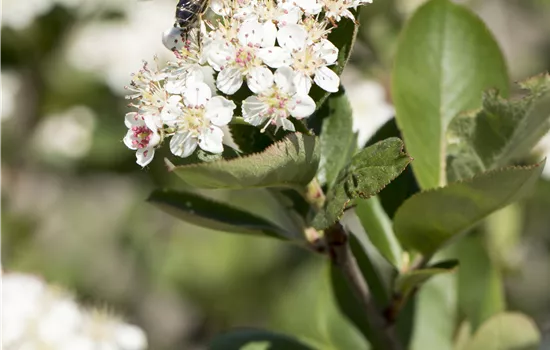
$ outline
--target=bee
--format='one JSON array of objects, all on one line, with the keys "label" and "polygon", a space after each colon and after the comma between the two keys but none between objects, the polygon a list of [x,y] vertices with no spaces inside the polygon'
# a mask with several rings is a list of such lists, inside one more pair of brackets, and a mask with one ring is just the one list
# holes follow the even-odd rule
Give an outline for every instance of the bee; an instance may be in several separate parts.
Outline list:
[{"label": "bee", "polygon": [[174,26],[185,30],[192,28],[206,11],[208,7],[209,0],[179,0],[176,7],[176,11],[175,15],[176,19]]}]

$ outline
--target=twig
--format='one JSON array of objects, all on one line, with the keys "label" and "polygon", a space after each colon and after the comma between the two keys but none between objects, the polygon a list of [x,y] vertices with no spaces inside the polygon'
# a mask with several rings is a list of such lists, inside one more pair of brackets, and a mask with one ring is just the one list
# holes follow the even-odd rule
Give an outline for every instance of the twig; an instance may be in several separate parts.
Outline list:
[{"label": "twig", "polygon": [[341,271],[355,295],[361,303],[364,309],[365,314],[372,331],[376,335],[377,339],[370,339],[375,349],[392,350],[401,350],[402,348],[394,331],[393,324],[388,323],[381,311],[377,308],[371,295],[367,284],[361,272],[357,262],[351,251],[348,240],[348,235],[340,223],[337,223],[325,230],[325,238],[329,251],[329,255],[332,261]]}]

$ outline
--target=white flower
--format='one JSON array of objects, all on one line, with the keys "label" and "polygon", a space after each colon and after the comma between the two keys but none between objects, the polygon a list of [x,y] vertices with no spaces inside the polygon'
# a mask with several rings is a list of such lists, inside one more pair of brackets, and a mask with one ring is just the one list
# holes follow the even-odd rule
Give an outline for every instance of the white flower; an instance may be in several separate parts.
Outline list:
[{"label": "white flower", "polygon": [[312,86],[312,80],[320,87],[326,91],[331,92],[337,92],[339,88],[340,79],[336,73],[326,66],[335,64],[338,56],[338,49],[329,41],[323,38],[317,43],[311,46],[308,42],[308,34],[302,25],[287,25],[279,30],[277,37],[279,44],[283,47],[292,50],[292,61],[291,66],[295,72],[294,82],[299,92],[307,94]]},{"label": "white flower", "polygon": [[348,98],[353,111],[353,131],[358,133],[357,142],[360,148],[364,147],[369,138],[383,125],[394,116],[395,111],[393,106],[387,102],[385,89],[379,82],[372,80],[366,80],[359,71],[347,67],[342,76],[343,86],[345,87]]},{"label": "white flower", "polygon": [[277,34],[277,27],[271,22],[262,23],[252,20],[243,23],[239,28],[235,45],[232,41],[216,39],[211,43],[212,47],[209,51],[208,61],[213,68],[219,72],[216,83],[219,90],[227,94],[233,94],[242,86],[243,78],[247,78],[247,84],[251,91],[258,92],[266,82],[271,72],[265,65],[276,68],[284,64],[290,58],[290,53],[283,48],[274,46]]},{"label": "white flower", "polygon": [[315,110],[315,103],[313,99],[306,94],[297,92],[293,82],[294,72],[289,67],[282,67],[277,70],[268,87],[261,91],[256,95],[250,96],[243,101],[242,110],[243,116],[245,121],[253,125],[257,126],[265,123],[264,130],[268,125],[273,124],[286,130],[295,131],[294,126],[288,118],[290,116],[300,119],[310,116]]},{"label": "white flower", "polygon": [[158,128],[159,121],[155,120],[154,116],[147,114],[141,114],[137,112],[131,112],[126,114],[125,123],[129,129],[123,140],[126,146],[131,149],[136,151],[137,164],[138,164],[144,167],[152,161],[155,152],[155,148],[160,142],[162,138]]},{"label": "white flower", "polygon": [[316,0],[293,0],[294,3],[303,10],[308,15],[314,15],[318,14],[322,11],[323,7],[323,5],[320,1]]},{"label": "white flower", "polygon": [[368,3],[372,3],[372,0],[322,0],[324,6],[326,18],[337,22],[341,20],[342,17],[346,17],[355,22],[355,19],[353,14],[350,9],[355,9],[359,6]]},{"label": "white flower", "polygon": [[206,151],[213,153],[219,153],[223,152],[223,140],[224,134],[221,127],[228,124],[231,120],[233,116],[233,110],[237,107],[234,103],[220,96],[213,97],[210,88],[204,83],[196,83],[188,86],[183,95],[183,99],[179,96],[172,96],[166,109],[163,113],[163,122],[172,128],[174,134],[170,143],[170,149],[174,155],[182,157],[187,157],[193,153],[197,146]]},{"label": "white flower", "polygon": [[80,350],[108,349],[119,350],[143,350],[147,348],[147,340],[144,332],[138,327],[124,323],[105,313],[83,309],[77,304],[72,296],[57,287],[50,286],[35,276],[17,273],[2,274],[3,287],[2,292],[3,307],[2,312],[2,348],[6,350],[33,349]]}]

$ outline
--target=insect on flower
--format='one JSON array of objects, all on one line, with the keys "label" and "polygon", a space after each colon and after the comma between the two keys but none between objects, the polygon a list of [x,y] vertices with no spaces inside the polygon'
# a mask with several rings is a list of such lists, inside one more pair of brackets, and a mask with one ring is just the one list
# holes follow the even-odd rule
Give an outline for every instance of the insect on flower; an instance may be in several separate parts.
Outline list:
[{"label": "insect on flower", "polygon": [[208,7],[209,0],[179,0],[176,9],[176,21],[174,26],[186,30],[192,27],[197,21],[206,11]]}]

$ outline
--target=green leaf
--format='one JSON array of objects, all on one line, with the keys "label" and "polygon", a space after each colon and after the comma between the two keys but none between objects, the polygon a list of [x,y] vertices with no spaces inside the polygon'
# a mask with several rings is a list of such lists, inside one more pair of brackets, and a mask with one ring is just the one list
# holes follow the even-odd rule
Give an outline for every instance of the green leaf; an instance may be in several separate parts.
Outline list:
[{"label": "green leaf", "polygon": [[229,205],[205,198],[199,195],[187,192],[170,190],[156,190],[149,196],[148,201],[160,209],[178,218],[196,225],[216,230],[239,233],[278,237],[276,238],[297,239],[298,237],[292,235],[276,225],[264,219],[243,210],[235,208]]},{"label": "green leaf", "polygon": [[[378,196],[384,209],[390,218],[394,217],[395,213],[401,204],[408,198],[420,190],[413,173],[411,167],[407,167],[400,175],[380,192]],[[376,132],[367,142],[366,147],[367,147],[380,141],[392,137],[398,137],[402,139],[402,135],[397,126],[395,118],[392,118],[376,131]]]},{"label": "green leaf", "polygon": [[406,26],[399,41],[392,78],[392,94],[396,109],[396,118],[403,135],[408,151],[415,160],[412,167],[421,188],[433,188],[446,184],[445,168],[446,144],[445,131],[452,118],[462,111],[480,107],[482,92],[489,88],[497,88],[506,96],[508,91],[508,77],[504,60],[498,46],[483,22],[467,9],[448,0],[431,0],[417,11]]},{"label": "green leaf", "polygon": [[531,350],[539,349],[539,345],[541,340],[541,336],[533,320],[522,314],[518,313],[507,312],[496,315],[492,317],[483,324],[463,348],[465,350]]},{"label": "green leaf", "polygon": [[171,170],[188,184],[198,188],[217,189],[236,189],[270,187],[295,187],[306,186],[314,177],[318,168],[320,156],[320,150],[317,138],[298,133],[288,135],[283,141],[270,145],[265,151],[245,157],[229,160],[225,160],[175,167]]},{"label": "green leaf", "polygon": [[329,189],[333,186],[341,169],[349,162],[356,149],[356,140],[352,129],[353,125],[353,120],[351,107],[347,98],[342,88],[339,92],[331,95],[323,105],[317,114],[324,115],[322,130],[320,137],[321,153],[321,164],[320,171],[324,173],[324,178]]},{"label": "green leaf", "polygon": [[482,230],[472,230],[474,231],[451,246],[449,250],[450,255],[460,260],[460,267],[458,270],[458,302],[459,310],[463,316],[465,316],[471,327],[475,331],[484,322],[493,315],[505,311],[506,307],[502,274],[491,260],[484,241],[484,232],[479,232]]},{"label": "green leaf", "polygon": [[210,344],[208,348],[211,350],[313,350],[313,348],[307,346],[295,339],[286,335],[276,333],[257,329],[240,329],[238,330],[233,330],[216,336]]},{"label": "green leaf", "polygon": [[371,242],[386,259],[395,267],[400,271],[402,264],[402,248],[393,231],[392,222],[384,210],[377,195],[366,200],[358,200],[355,211]]},{"label": "green leaf", "polygon": [[328,191],[327,195],[325,208],[317,214],[313,221],[312,225],[317,229],[324,229],[338,220],[341,216],[345,208],[349,205],[352,200],[360,198],[366,199],[377,193],[401,173],[410,162],[411,158],[407,154],[403,152],[403,142],[397,138],[391,138],[375,144],[363,150],[355,155],[347,166],[339,172],[338,178],[333,188]]},{"label": "green leaf", "polygon": [[419,291],[417,295],[414,313],[413,330],[412,340],[408,349],[413,350],[424,350],[428,349],[447,350],[452,350],[452,339],[455,331],[456,313],[456,295],[455,288],[456,276],[453,274],[440,274],[430,279]]},{"label": "green leaf", "polygon": [[496,90],[487,91],[483,96],[483,109],[459,115],[452,120],[447,131],[448,145],[447,172],[450,181],[469,177],[484,171],[507,165],[513,160],[528,153],[542,136],[546,134],[550,128],[550,74],[543,74],[529,79],[519,84],[521,88],[527,91],[526,95],[520,99],[508,100],[502,98]]},{"label": "green leaf", "polygon": [[431,255],[451,239],[468,229],[493,212],[515,201],[528,192],[535,184],[544,166],[544,162],[527,167],[513,167],[485,173],[465,181],[450,184],[446,187],[425,191],[410,197],[398,210],[394,219],[394,230],[399,240],[405,248],[414,249],[427,256]]},{"label": "green leaf", "polygon": [[[330,67],[337,75],[341,75],[348,61],[357,36],[359,25],[349,19],[343,18],[328,36],[328,40],[334,44],[338,49],[338,56],[336,64]],[[330,94],[314,84],[309,95],[316,101],[317,109],[321,107]],[[359,18],[360,7],[357,11],[352,11],[357,19]]]},{"label": "green leaf", "polygon": [[415,270],[404,273],[398,276],[395,286],[395,290],[402,298],[406,300],[414,290],[434,276],[440,274],[454,272],[458,264],[458,260],[447,260],[427,267],[422,269]]},{"label": "green leaf", "polygon": [[343,349],[364,350],[368,349],[368,343],[359,330],[354,327],[340,311],[332,294],[329,276],[328,262],[324,257],[316,256],[309,263],[305,264],[298,269],[287,283],[286,293],[280,295],[274,307],[278,312],[271,314],[274,318],[270,328],[280,332],[291,334],[304,343],[320,350],[339,350]]}]

